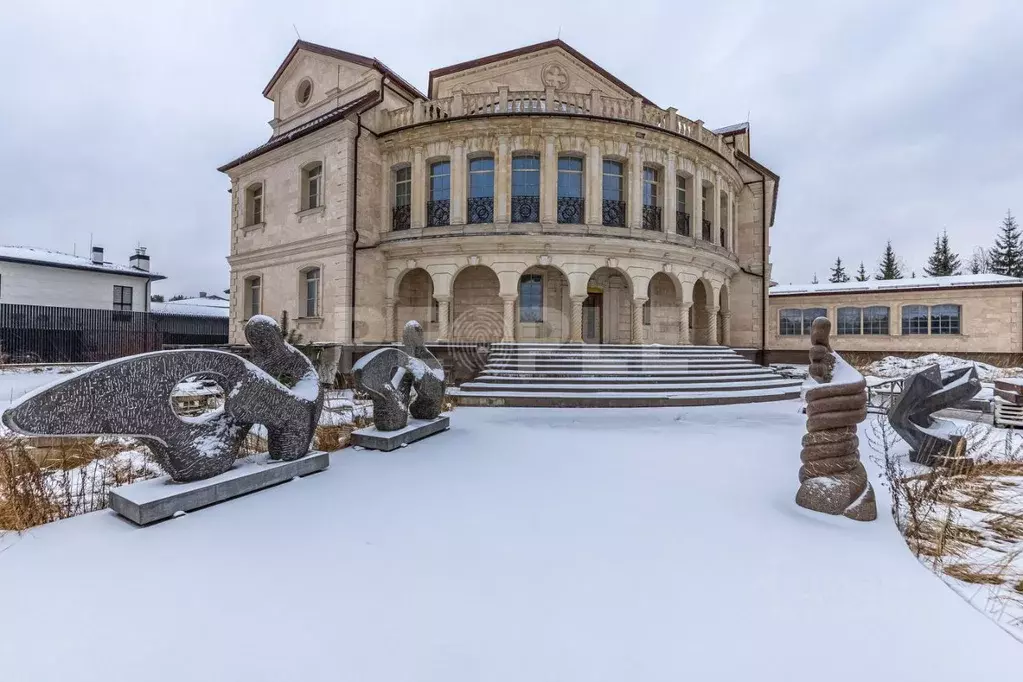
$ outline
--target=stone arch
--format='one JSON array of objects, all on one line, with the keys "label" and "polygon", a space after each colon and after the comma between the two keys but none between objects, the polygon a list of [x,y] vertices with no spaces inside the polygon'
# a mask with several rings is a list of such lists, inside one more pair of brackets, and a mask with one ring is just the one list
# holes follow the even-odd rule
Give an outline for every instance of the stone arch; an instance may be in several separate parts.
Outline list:
[{"label": "stone arch", "polygon": [[710,338],[710,322],[709,311],[713,307],[714,291],[710,281],[700,277],[693,285],[693,304],[690,310],[691,317],[690,324],[692,335],[693,343],[697,345],[711,345],[716,342]]},{"label": "stone arch", "polygon": [[498,341],[502,339],[504,327],[503,312],[503,302],[500,295],[500,283],[497,273],[487,265],[471,265],[460,269],[455,275],[452,284],[452,322],[450,330],[451,341]]},{"label": "stone arch", "polygon": [[435,339],[439,328],[438,308],[434,295],[434,287],[432,277],[424,268],[412,268],[403,273],[397,283],[395,302],[395,320],[396,328],[393,332],[399,339],[406,323],[414,319],[421,324],[428,339]]},{"label": "stone arch", "polygon": [[[631,343],[633,338],[633,283],[627,272],[614,266],[605,266],[595,269],[590,275],[587,286],[588,293],[600,293],[599,327],[599,338],[604,343]],[[584,328],[587,314],[596,314],[587,310],[584,315]],[[588,335],[584,332],[584,338]]]},{"label": "stone arch", "polygon": [[680,312],[681,291],[672,277],[663,272],[657,272],[649,281],[647,299],[644,312],[644,324],[646,328],[645,342],[670,345],[678,343]]},{"label": "stone arch", "polygon": [[[518,278],[516,320],[516,339],[525,342],[560,342],[569,341],[571,334],[571,304],[569,280],[563,270],[553,265],[533,265],[521,272]],[[526,282],[526,277],[531,278],[538,277],[541,293],[541,307],[538,312],[523,295],[528,291],[535,292],[534,281]]]}]

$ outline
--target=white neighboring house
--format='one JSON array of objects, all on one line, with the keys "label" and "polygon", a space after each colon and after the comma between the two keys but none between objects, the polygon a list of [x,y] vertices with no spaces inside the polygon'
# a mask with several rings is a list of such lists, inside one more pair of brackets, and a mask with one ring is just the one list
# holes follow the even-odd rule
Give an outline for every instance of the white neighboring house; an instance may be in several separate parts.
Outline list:
[{"label": "white neighboring house", "polygon": [[150,303],[152,313],[164,315],[173,315],[195,317],[221,317],[226,319],[229,317],[230,301],[217,296],[201,296],[201,297],[180,299],[172,301]]},{"label": "white neighboring house", "polygon": [[93,247],[91,257],[79,256],[39,248],[16,246],[0,246],[0,303],[142,312],[148,312],[151,282],[166,278],[150,271],[150,259],[143,248],[138,248],[126,266],[103,261],[103,247]]}]

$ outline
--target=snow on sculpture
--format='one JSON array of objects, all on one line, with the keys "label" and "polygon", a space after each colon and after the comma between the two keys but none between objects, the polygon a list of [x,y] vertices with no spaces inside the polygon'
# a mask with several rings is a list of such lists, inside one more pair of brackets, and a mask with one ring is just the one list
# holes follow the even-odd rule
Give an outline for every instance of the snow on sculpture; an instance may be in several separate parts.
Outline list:
[{"label": "snow on sculpture", "polygon": [[[109,434],[137,437],[148,445],[156,460],[174,481],[195,481],[222,474],[233,466],[241,445],[253,423],[267,427],[269,459],[291,461],[307,455],[324,400],[314,366],[300,351],[285,342],[275,319],[260,315],[250,318],[244,332],[255,353],[253,363],[227,352],[212,350],[177,350],[146,353],[99,364],[24,396],[1,415],[4,426],[27,436],[56,435],[87,436]],[[179,417],[172,408],[171,391],[184,378],[200,374],[219,383],[226,397],[222,408],[199,417]]]},{"label": "snow on sculpture", "polygon": [[877,516],[875,494],[859,457],[857,425],[867,417],[866,381],[857,371],[832,350],[829,344],[830,321],[822,317],[814,320],[811,333],[810,374],[821,385],[809,389],[806,394],[807,433],[803,436],[799,479],[801,484],[795,502],[804,508],[835,515],[841,514],[851,519],[862,521],[875,520]]},{"label": "snow on sculpture", "polygon": [[[436,419],[441,411],[444,392],[444,372],[440,363],[425,346],[422,327],[417,321],[411,320],[405,326],[403,332],[404,350],[391,347],[379,349],[361,358],[352,368],[356,385],[372,397],[374,408],[374,424],[378,431],[395,431],[407,427],[409,413],[416,419],[427,420]],[[411,393],[414,388],[416,396],[410,403]]]},{"label": "snow on sculpture", "polygon": [[969,464],[964,458],[966,439],[957,433],[954,422],[932,417],[934,412],[960,404],[975,396],[981,389],[981,383],[975,366],[961,367],[942,374],[937,364],[928,366],[906,378],[901,392],[893,401],[887,417],[895,431],[909,444],[911,461],[929,466],[942,465]]}]

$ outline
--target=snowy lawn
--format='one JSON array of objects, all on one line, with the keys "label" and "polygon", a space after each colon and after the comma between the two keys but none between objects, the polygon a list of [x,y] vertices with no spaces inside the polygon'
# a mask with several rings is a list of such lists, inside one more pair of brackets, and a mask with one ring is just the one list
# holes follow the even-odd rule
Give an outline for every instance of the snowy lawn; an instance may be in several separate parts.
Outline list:
[{"label": "snowy lawn", "polygon": [[3,679],[20,680],[190,680],[418,682],[729,680],[861,682],[865,680],[1011,680],[1020,676],[1023,646],[943,584],[912,556],[890,518],[884,490],[878,487],[879,521],[865,524],[800,510],[794,503],[804,418],[793,401],[744,406],[606,410],[459,408],[450,431],[389,454],[343,449],[328,471],[142,530],[104,510],[0,539],[0,584],[6,586],[0,620],[0,660]]},{"label": "snowy lawn", "polygon": [[77,371],[82,366],[67,366],[54,365],[50,366],[27,368],[0,367],[0,413],[10,406],[14,401],[30,391],[54,381],[67,374]]}]

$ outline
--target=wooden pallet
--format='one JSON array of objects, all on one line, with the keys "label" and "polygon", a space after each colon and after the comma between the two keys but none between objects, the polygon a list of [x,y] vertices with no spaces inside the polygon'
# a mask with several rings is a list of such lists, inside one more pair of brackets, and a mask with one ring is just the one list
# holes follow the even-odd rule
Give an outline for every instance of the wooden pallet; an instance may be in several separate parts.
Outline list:
[{"label": "wooden pallet", "polygon": [[1023,427],[1023,406],[1015,405],[1001,398],[996,396],[994,402],[994,425],[997,427]]}]

